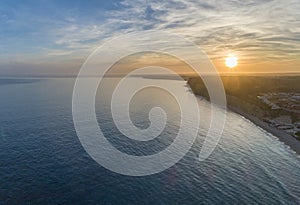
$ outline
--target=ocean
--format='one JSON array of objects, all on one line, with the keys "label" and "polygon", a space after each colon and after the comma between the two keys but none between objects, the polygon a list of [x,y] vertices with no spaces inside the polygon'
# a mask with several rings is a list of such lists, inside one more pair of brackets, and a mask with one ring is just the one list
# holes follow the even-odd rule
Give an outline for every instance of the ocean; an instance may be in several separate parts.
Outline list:
[{"label": "ocean", "polygon": [[[135,177],[122,175],[106,169],[93,160],[84,149],[76,133],[72,116],[72,95],[75,78],[50,78],[14,79],[0,79],[0,204],[300,204],[300,157],[276,138],[238,114],[228,111],[224,131],[218,145],[210,157],[204,161],[198,161],[198,154],[205,139],[211,108],[209,102],[201,98],[197,98],[201,115],[200,131],[191,149],[178,163],[164,171],[152,175]],[[168,118],[166,127],[158,139],[143,143],[125,139],[110,119],[108,108],[104,103],[106,94],[98,93],[96,100],[96,112],[99,125],[109,142],[123,152],[134,155],[151,155],[164,149],[172,143],[181,123],[177,104],[172,98],[160,96],[165,93],[157,93],[153,90],[149,90],[134,99],[130,108],[132,121],[138,127],[143,129],[149,126],[148,113],[153,105],[159,104],[166,111]],[[175,80],[157,79],[146,79],[135,77],[140,81],[158,81],[180,87],[184,90],[182,97],[188,101],[193,95],[189,90],[185,82]]]}]

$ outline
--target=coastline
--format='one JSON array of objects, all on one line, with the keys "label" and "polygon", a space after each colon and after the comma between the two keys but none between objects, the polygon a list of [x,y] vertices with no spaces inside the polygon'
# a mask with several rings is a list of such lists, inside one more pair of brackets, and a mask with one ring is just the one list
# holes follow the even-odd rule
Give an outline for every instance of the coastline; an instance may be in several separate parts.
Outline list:
[{"label": "coastline", "polygon": [[254,124],[258,126],[266,131],[270,133],[276,137],[282,142],[286,145],[288,146],[299,155],[300,155],[300,141],[291,135],[285,132],[274,127],[272,127],[267,123],[263,121],[252,115],[245,112],[240,109],[233,106],[227,105],[227,108],[232,111],[244,117],[249,120]]},{"label": "coastline", "polygon": [[[299,93],[300,88],[298,82],[299,82],[300,76],[291,77],[279,76],[271,76],[267,77],[259,76],[221,76],[221,77],[226,95],[227,105],[227,109],[239,114],[249,120],[256,125],[275,136],[282,142],[299,155],[300,155],[300,143],[299,128],[292,123],[300,122],[300,114],[293,110],[297,110],[300,102],[291,98],[283,97],[284,101],[282,101],[278,96],[275,100],[277,108],[273,109],[270,105],[264,102],[257,97],[267,93],[292,93]],[[188,78],[187,83],[194,94],[205,98],[210,102],[209,94],[204,82],[201,78],[198,77]],[[277,121],[276,123],[283,126],[292,124],[295,129],[295,133],[288,133],[286,130],[271,126],[272,120],[270,123],[263,120],[275,119],[281,116],[288,116],[287,120]],[[209,78],[213,78],[213,76]]]}]

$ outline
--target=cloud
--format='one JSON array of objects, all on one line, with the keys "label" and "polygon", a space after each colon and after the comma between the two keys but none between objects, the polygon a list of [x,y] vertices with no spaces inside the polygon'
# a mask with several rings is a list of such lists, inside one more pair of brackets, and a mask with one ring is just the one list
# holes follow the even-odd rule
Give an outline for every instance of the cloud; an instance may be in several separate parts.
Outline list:
[{"label": "cloud", "polygon": [[[81,8],[68,8],[58,9],[59,5],[50,5],[49,9],[54,17],[43,15],[41,11],[35,14],[29,6],[19,6],[18,14],[15,10],[0,9],[0,19],[1,25],[6,25],[6,36],[2,40],[0,50],[5,51],[12,47],[10,51],[2,55],[2,62],[6,59],[8,55],[13,55],[19,51],[29,50],[28,45],[32,46],[31,51],[39,60],[56,58],[58,64],[61,58],[78,59],[84,60],[89,54],[103,42],[116,36],[131,32],[154,29],[179,34],[193,41],[204,49],[213,60],[219,60],[231,52],[239,54],[241,60],[250,63],[251,61],[262,62],[270,59],[277,60],[290,60],[299,59],[300,55],[300,5],[299,0],[284,1],[280,0],[213,0],[209,1],[201,0],[154,0],[145,2],[141,0],[124,0],[99,11],[99,7],[93,6]],[[19,30],[21,34],[11,32],[15,29]]]},{"label": "cloud", "polygon": [[[175,33],[182,34],[187,37],[196,42],[201,46],[214,58],[223,57],[224,53],[232,51],[240,52],[244,52],[249,55],[256,55],[252,52],[259,52],[264,53],[265,57],[275,57],[279,59],[285,58],[289,56],[290,47],[295,47],[294,53],[297,53],[300,44],[299,39],[300,35],[299,30],[295,30],[300,24],[300,3],[296,0],[287,1],[271,0],[254,0],[250,1],[232,0],[210,1],[186,1],[179,0],[175,1],[151,1],[146,8],[143,1],[125,1],[126,8],[118,12],[115,18],[124,19],[131,22],[133,27],[137,30],[143,29],[145,24],[152,29],[159,29]],[[155,18],[147,19],[149,7],[151,10],[151,15]]]}]

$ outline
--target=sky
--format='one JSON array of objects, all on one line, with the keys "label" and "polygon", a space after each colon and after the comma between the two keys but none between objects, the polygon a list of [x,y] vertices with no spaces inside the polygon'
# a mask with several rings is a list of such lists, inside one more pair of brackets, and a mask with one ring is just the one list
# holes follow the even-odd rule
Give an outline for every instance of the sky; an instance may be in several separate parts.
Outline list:
[{"label": "sky", "polygon": [[228,71],[224,63],[226,56],[233,53],[238,59],[238,65],[234,72],[269,72],[273,73],[292,72],[300,72],[300,0],[212,0],[208,1],[202,0],[174,0],[152,1],[129,0],[95,1],[33,0],[1,0],[0,5],[0,76],[76,75],[79,69],[89,55],[104,42],[112,38],[128,33],[149,30],[159,30],[181,35],[192,41],[204,50],[220,72]]}]

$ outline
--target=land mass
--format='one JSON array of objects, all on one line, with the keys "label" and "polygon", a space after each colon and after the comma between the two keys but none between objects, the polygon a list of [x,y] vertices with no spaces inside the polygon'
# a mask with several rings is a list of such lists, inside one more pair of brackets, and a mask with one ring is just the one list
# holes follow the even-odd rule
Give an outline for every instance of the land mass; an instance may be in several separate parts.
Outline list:
[{"label": "land mass", "polygon": [[[300,155],[300,76],[244,76],[246,75],[236,76],[220,76],[226,93],[227,105],[229,109],[240,114],[262,128],[276,136],[282,141],[289,146]],[[188,84],[194,93],[204,97],[209,100],[209,95],[202,79],[198,77],[190,77],[188,80]],[[206,78],[213,78],[216,76],[206,76]]]}]

